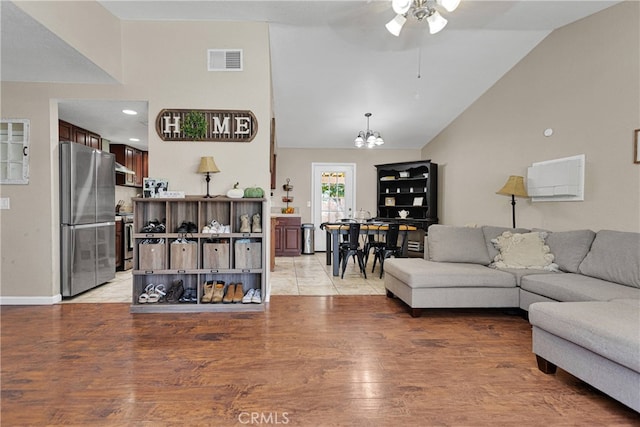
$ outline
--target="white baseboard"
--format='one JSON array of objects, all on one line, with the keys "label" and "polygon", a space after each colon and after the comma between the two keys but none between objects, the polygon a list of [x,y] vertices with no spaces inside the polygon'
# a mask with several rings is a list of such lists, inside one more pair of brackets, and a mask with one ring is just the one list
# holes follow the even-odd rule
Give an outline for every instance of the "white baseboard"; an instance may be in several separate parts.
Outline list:
[{"label": "white baseboard", "polygon": [[0,296],[0,305],[53,305],[58,303],[62,301],[61,293],[53,296],[39,296],[35,297],[21,296]]}]

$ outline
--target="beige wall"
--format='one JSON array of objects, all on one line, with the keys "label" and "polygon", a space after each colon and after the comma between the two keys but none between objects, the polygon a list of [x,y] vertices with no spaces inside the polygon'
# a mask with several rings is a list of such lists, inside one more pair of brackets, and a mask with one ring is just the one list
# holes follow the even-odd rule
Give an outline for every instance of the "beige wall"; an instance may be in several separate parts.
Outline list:
[{"label": "beige wall", "polygon": [[109,74],[116,80],[120,80],[122,75],[121,31],[120,26],[120,21],[98,3],[94,1],[15,1],[14,3],[25,12],[30,15],[44,26]]},{"label": "beige wall", "polygon": [[[526,175],[527,167],[535,162],[581,154],[586,154],[585,200],[581,202],[532,202],[527,199],[518,199],[516,209],[518,226],[561,230],[583,228],[640,231],[640,165],[633,164],[632,131],[640,126],[640,2],[625,2],[555,31],[422,150],[423,157],[432,159],[440,165],[440,219],[442,223],[457,225],[471,223],[509,226],[511,222],[510,198],[494,194],[510,175]],[[553,127],[553,137],[545,138],[542,131]]]},{"label": "beige wall", "polygon": [[[11,209],[3,212],[0,219],[2,261],[0,291],[1,302],[50,303],[59,295],[59,280],[57,99],[118,99],[147,100],[149,104],[149,168],[151,176],[168,179],[170,189],[184,191],[188,194],[205,194],[204,177],[195,172],[201,155],[213,155],[221,171],[212,178],[211,194],[225,193],[236,180],[248,185],[269,186],[269,126],[271,115],[271,98],[268,27],[263,23],[147,22],[141,23],[127,22],[122,24],[123,85],[75,85],[2,82],[1,114],[3,118],[27,118],[31,120],[30,181],[28,185],[4,185],[0,187],[3,197],[10,197]],[[155,117],[162,108],[227,109],[251,110],[257,118],[259,129],[252,143],[161,142],[155,131]],[[208,48],[244,48],[244,72],[211,73],[206,70],[206,52]]]},{"label": "beige wall", "polygon": [[277,207],[286,206],[282,201],[282,196],[286,194],[281,187],[289,177],[295,190],[290,195],[294,197],[293,206],[299,209],[303,222],[311,222],[311,208],[307,208],[307,201],[312,201],[311,184],[311,166],[313,162],[324,163],[356,163],[356,210],[363,209],[376,216],[376,197],[377,185],[375,165],[389,163],[420,160],[420,150],[364,149],[325,150],[321,149],[289,149],[279,148],[277,152],[276,187],[273,191],[272,206]]}]

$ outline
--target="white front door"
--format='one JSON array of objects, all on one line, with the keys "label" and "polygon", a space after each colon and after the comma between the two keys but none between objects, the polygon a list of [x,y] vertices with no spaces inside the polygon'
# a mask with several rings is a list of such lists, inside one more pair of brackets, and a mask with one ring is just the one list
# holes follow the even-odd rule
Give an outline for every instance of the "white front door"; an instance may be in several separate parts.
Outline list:
[{"label": "white front door", "polygon": [[320,225],[325,222],[335,222],[345,218],[353,218],[355,211],[355,179],[356,165],[352,163],[312,163],[312,218],[315,228],[314,245],[316,251],[326,251],[326,236],[325,231],[320,229]]}]

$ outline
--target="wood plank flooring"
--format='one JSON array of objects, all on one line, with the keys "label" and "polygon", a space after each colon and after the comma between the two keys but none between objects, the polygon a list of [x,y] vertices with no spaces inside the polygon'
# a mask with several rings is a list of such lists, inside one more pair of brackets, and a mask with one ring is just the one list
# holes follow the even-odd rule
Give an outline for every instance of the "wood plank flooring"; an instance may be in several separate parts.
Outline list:
[{"label": "wood plank flooring", "polygon": [[380,296],[273,296],[264,313],[130,314],[128,304],[62,304],[51,306],[1,307],[1,426],[88,425],[211,426],[254,425],[337,426],[420,426],[573,425],[628,426],[640,424],[639,414],[560,370],[553,377],[539,372],[531,348],[531,328],[525,319],[496,310],[429,310],[420,318],[411,318],[400,301]]}]

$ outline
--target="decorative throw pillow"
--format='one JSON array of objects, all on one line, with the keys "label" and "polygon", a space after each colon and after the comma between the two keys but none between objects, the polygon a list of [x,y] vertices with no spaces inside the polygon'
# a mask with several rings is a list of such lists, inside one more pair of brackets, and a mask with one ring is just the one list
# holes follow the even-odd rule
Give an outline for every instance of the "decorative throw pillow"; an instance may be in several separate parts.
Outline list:
[{"label": "decorative throw pillow", "polygon": [[550,253],[549,247],[545,244],[546,232],[514,233],[505,230],[498,238],[491,240],[500,253],[495,256],[492,266],[496,268],[537,269],[552,271],[558,271],[558,266],[553,263],[554,255]]}]

